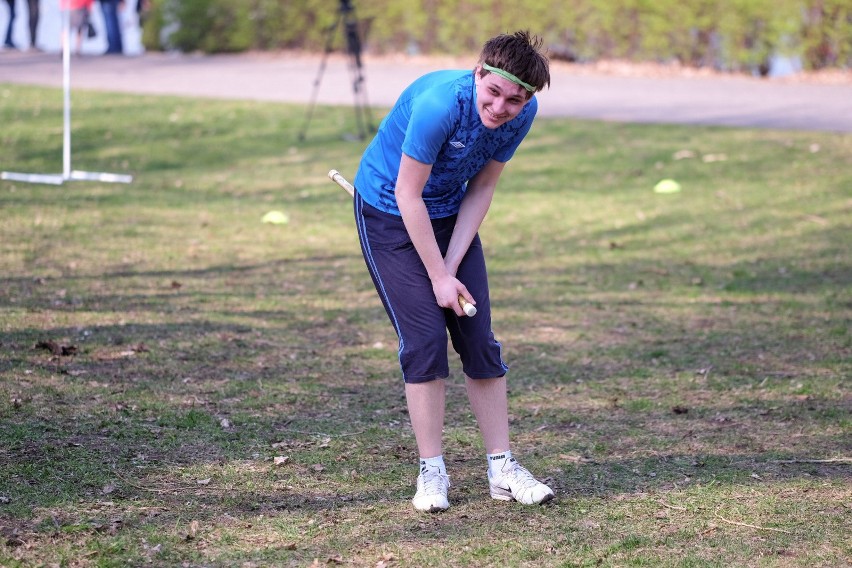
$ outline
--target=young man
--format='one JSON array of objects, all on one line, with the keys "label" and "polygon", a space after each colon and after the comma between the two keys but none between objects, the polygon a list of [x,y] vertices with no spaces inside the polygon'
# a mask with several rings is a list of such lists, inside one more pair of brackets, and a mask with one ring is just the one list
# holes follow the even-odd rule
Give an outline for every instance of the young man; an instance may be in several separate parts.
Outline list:
[{"label": "young man", "polygon": [[[409,412],[420,456],[420,472],[413,504],[417,510],[434,512],[447,509],[450,484],[443,459],[442,440],[445,406],[445,380],[448,376],[447,331],[463,365],[469,401],[478,422],[488,458],[490,491],[492,498],[534,504],[553,499],[553,490],[539,482],[512,457],[509,444],[506,375],[508,369],[501,357],[501,348],[491,329],[491,315],[486,268],[478,230],[489,208],[501,171],[531,127],[538,106],[534,94],[550,84],[548,60],[540,51],[542,40],[524,31],[492,38],[484,46],[474,71],[447,70],[430,73],[413,82],[402,94],[365,151],[356,176],[355,215],[364,259],[385,308],[399,338],[399,354]],[[459,303],[460,296],[477,307],[476,317],[466,317]]]}]

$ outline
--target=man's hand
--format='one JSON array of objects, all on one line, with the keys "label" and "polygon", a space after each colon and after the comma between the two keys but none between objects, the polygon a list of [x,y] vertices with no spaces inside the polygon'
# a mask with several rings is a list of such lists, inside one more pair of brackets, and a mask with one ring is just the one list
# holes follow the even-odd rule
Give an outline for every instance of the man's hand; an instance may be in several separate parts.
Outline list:
[{"label": "man's hand", "polygon": [[441,307],[453,310],[457,316],[464,316],[465,314],[459,303],[459,296],[462,296],[471,304],[475,303],[466,286],[453,276],[448,275],[435,283],[433,280],[433,291],[435,295],[437,303]]}]

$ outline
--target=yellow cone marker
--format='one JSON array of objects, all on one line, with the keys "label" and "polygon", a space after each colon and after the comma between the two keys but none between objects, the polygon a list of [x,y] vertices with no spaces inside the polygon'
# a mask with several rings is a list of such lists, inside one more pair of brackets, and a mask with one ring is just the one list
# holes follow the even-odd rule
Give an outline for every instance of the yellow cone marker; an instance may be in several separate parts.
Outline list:
[{"label": "yellow cone marker", "polygon": [[261,222],[265,223],[282,225],[280,224],[286,224],[290,221],[288,215],[280,211],[274,211],[276,210],[267,212],[263,217]]},{"label": "yellow cone marker", "polygon": [[681,191],[681,185],[677,181],[670,179],[664,179],[658,182],[654,188],[654,192],[664,194],[676,193]]}]

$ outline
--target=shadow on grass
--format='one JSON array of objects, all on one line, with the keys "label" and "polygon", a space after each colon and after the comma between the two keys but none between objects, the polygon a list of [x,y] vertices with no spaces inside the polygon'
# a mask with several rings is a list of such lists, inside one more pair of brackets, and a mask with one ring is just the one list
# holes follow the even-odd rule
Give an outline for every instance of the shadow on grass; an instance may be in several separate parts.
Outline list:
[{"label": "shadow on grass", "polygon": [[[246,282],[239,290],[201,286],[198,290],[123,294],[83,291],[82,306],[104,313],[138,310],[176,316],[176,323],[19,328],[0,337],[6,355],[0,363],[0,372],[19,377],[20,384],[0,406],[0,429],[4,437],[2,494],[15,494],[17,487],[29,487],[30,502],[18,514],[35,505],[49,507],[83,498],[96,498],[112,471],[134,478],[134,455],[160,456],[152,461],[193,466],[245,458],[259,447],[269,460],[268,446],[296,430],[334,436],[354,428],[376,426],[377,411],[403,406],[393,349],[365,350],[360,328],[366,320],[384,326],[383,315],[374,303],[318,313],[281,301],[276,309],[203,310],[203,302],[233,296],[250,304],[270,272],[281,272],[300,264],[307,282],[320,280],[329,263],[356,259],[348,254],[243,266],[222,265],[199,270],[125,271],[61,278],[62,285],[128,278],[159,281],[197,281],[233,276]],[[596,390],[552,395],[564,405],[537,404],[546,411],[537,418],[542,434],[537,446],[541,456],[578,452],[604,469],[594,494],[608,495],[637,488],[618,473],[659,469],[654,478],[641,481],[645,489],[661,489],[682,473],[682,461],[701,463],[701,473],[728,483],[740,480],[755,463],[765,463],[768,455],[796,461],[813,455],[812,451],[844,453],[850,449],[841,431],[817,432],[850,412],[850,398],[805,390],[752,392],[742,390],[769,378],[815,379],[832,371],[814,360],[840,362],[849,341],[839,334],[833,344],[818,333],[801,335],[810,314],[782,314],[787,326],[779,329],[772,300],[768,310],[722,311],[713,301],[680,320],[677,304],[638,293],[635,302],[625,298],[604,307],[582,294],[557,306],[558,324],[585,334],[570,347],[579,354],[550,358],[540,355],[565,351],[564,338],[519,337],[513,341],[522,378],[512,381],[513,394],[526,388],[545,389],[581,381],[597,383]],[[12,295],[28,296],[27,308],[57,313],[79,311],[72,302],[47,302],[59,281],[39,283],[23,278],[2,278],[3,307],[21,307]],[[784,279],[735,279],[737,292],[808,289],[817,281],[841,294],[847,268],[840,266],[835,273],[799,271]],[[631,281],[652,267],[641,261],[581,267],[587,281]],[[781,478],[803,474],[848,479],[848,467],[794,464],[779,470]],[[78,353],[66,357],[35,346],[37,342],[71,340]],[[713,373],[700,384],[674,384],[671,377],[713,367]],[[607,453],[618,455],[646,445],[665,458],[607,459]],[[772,439],[772,431],[798,428],[808,428],[798,441]],[[658,413],[658,404],[689,408],[687,419]],[[394,432],[406,419],[403,408],[383,427]],[[465,412],[449,412],[448,423],[453,427],[469,419]],[[717,274],[737,274],[738,265],[704,269]],[[244,421],[238,431],[220,427],[221,419]],[[293,497],[304,506],[328,507],[327,502]],[[671,264],[671,273],[690,273],[699,267]],[[525,275],[502,272],[499,279],[523,281]],[[556,480],[557,487],[571,494],[570,480]],[[307,284],[290,280],[296,294],[304,293]],[[694,453],[670,448],[696,442]],[[662,435],[645,428],[662,423]],[[716,442],[732,453],[715,454]],[[319,283],[318,291],[333,289],[333,284]],[[594,472],[598,468],[588,463],[581,471]],[[570,403],[582,399],[579,410]]]},{"label": "shadow on grass", "polygon": [[[0,497],[0,524],[10,541],[30,545],[122,535],[169,543],[172,555],[194,554],[188,521],[198,521],[204,532],[229,530],[247,539],[264,518],[283,524],[280,531],[293,537],[259,545],[265,554],[309,560],[318,554],[362,550],[366,531],[371,542],[424,546],[448,540],[482,541],[484,528],[509,531],[517,523],[561,521],[559,533],[587,522],[575,503],[593,508],[595,501],[658,499],[715,486],[721,494],[798,482],[850,484],[852,476],[850,465],[809,463],[810,458],[835,455],[850,449],[842,428],[824,428],[850,409],[848,402],[819,396],[783,401],[732,404],[727,399],[698,405],[708,391],[703,385],[683,391],[678,400],[689,409],[687,418],[630,395],[616,402],[600,401],[626,385],[611,376],[606,362],[588,369],[606,392],[543,393],[557,404],[534,413],[524,395],[524,381],[514,384],[511,402],[516,453],[559,493],[556,504],[529,512],[491,501],[484,480],[484,465],[478,445],[464,442],[473,424],[458,391],[449,405],[447,433],[462,431],[461,441],[448,439],[447,451],[453,483],[451,514],[425,518],[410,510],[417,452],[410,433],[392,351],[374,360],[342,338],[354,330],[345,322],[320,333],[305,322],[255,333],[248,326],[211,323],[94,328],[92,338],[121,335],[127,339],[115,348],[102,344],[63,362],[18,351],[6,371],[21,378],[20,391],[0,403]],[[97,355],[140,342],[153,345],[150,351],[100,361]],[[564,387],[564,375],[535,388]],[[49,329],[50,336],[62,337],[75,329]],[[203,345],[212,335],[222,338],[211,347]],[[353,517],[364,529],[349,528]],[[160,349],[162,340],[179,346]],[[672,373],[664,363],[657,371]]]},{"label": "shadow on grass", "polygon": [[[0,370],[20,376],[20,393],[0,403],[0,432],[3,442],[0,494],[9,497],[16,517],[31,514],[33,507],[48,508],[104,497],[105,487],[119,479],[122,498],[137,499],[151,490],[158,500],[178,501],[188,495],[200,495],[208,505],[227,502],[229,511],[308,509],[323,510],[359,506],[388,492],[400,499],[399,476],[363,471],[371,450],[405,468],[416,459],[411,443],[387,445],[407,435],[406,414],[391,355],[385,354],[374,365],[347,351],[355,345],[352,340],[315,341],[323,332],[302,324],[257,335],[242,325],[193,324],[95,328],[91,337],[131,336],[131,343],[89,345],[73,358],[35,352],[30,344],[18,346],[6,336],[1,341],[12,353]],[[670,376],[678,370],[661,363],[634,392],[630,385],[643,379],[615,378],[605,363],[595,371],[604,390],[587,392],[585,387],[565,388],[567,377],[558,376],[536,383],[547,400],[535,402],[536,412],[529,415],[523,380],[511,387],[519,418],[513,425],[523,445],[531,442],[539,459],[554,467],[566,453],[581,461],[567,474],[554,474],[553,483],[564,495],[608,496],[639,491],[663,491],[687,477],[700,477],[720,483],[752,483],[756,467],[776,481],[802,476],[849,479],[849,467],[796,462],[828,453],[849,451],[842,427],[825,428],[850,413],[850,398],[736,391],[734,398],[712,394],[738,384],[723,377],[715,389],[706,383],[683,385],[679,393],[662,393],[670,384],[656,375]],[[246,460],[265,471],[255,483],[270,483],[265,491],[244,493],[236,479],[225,496],[194,485],[196,480]],[[285,470],[280,482],[310,489],[308,493],[275,487],[274,444],[283,442],[294,464]],[[344,477],[352,464],[380,485],[368,491],[351,491]],[[462,402],[453,401],[448,416],[449,428],[466,428],[473,424]],[[280,346],[296,327],[301,332],[300,347]],[[155,344],[166,339],[179,345],[135,351],[130,345]],[[76,330],[55,328],[49,333],[60,338]],[[337,322],[335,333],[347,338],[347,325]],[[145,473],[154,471],[160,482],[145,482]],[[455,445],[452,453],[469,453],[471,448]],[[212,334],[220,338],[212,348],[207,340]],[[794,463],[775,466],[782,459]]]}]

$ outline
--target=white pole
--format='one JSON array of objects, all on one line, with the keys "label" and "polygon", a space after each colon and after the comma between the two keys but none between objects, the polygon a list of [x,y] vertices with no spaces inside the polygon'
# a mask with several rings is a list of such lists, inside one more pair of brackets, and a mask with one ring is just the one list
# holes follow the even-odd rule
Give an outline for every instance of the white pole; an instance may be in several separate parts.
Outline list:
[{"label": "white pole", "polygon": [[71,38],[70,19],[71,11],[70,6],[66,5],[62,11],[63,25],[63,78],[64,100],[64,115],[63,120],[64,124],[63,147],[63,180],[69,180],[71,176],[71,136],[70,113],[71,100],[70,95],[70,68]]},{"label": "white pole", "polygon": [[60,9],[62,13],[62,26],[63,48],[62,58],[63,64],[63,164],[63,174],[32,174],[3,171],[0,175],[0,179],[26,182],[31,183],[42,183],[60,185],[69,180],[84,180],[114,183],[132,183],[133,178],[131,175],[100,172],[76,171],[71,169],[71,88],[70,71],[71,49],[71,15],[70,2],[60,0]]}]

